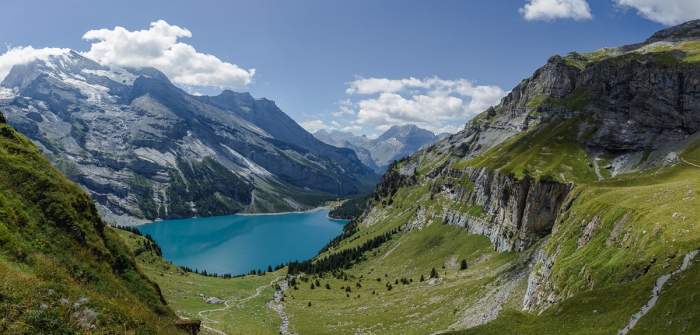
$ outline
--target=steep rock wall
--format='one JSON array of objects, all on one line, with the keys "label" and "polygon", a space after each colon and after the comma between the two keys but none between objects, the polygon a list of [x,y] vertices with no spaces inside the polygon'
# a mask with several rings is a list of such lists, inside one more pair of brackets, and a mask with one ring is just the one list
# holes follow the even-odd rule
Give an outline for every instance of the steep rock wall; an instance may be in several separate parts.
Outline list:
[{"label": "steep rock wall", "polygon": [[[445,209],[443,215],[443,223],[467,228],[470,233],[489,236],[496,251],[524,250],[550,233],[565,199],[573,188],[573,184],[565,184],[551,181],[533,180],[527,177],[518,180],[514,175],[500,173],[483,168],[479,169],[469,167],[463,170],[450,169],[443,172],[442,182],[433,186],[433,190],[441,192],[448,199],[469,206],[480,206],[483,211],[478,215]],[[462,181],[461,185],[455,181]]]}]

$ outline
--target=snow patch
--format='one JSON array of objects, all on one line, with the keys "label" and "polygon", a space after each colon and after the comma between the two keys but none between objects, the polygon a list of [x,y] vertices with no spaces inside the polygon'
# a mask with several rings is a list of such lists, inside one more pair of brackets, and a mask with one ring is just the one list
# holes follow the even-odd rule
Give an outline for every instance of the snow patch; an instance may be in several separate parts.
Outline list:
[{"label": "snow patch", "polygon": [[60,73],[60,79],[64,82],[78,89],[83,95],[87,97],[87,102],[100,103],[103,99],[114,103],[114,98],[108,94],[109,88],[100,85],[92,84],[88,83],[84,77],[80,76],[70,76],[64,73]]},{"label": "snow patch", "polygon": [[8,88],[0,87],[0,99],[14,99],[17,95],[13,89]]},{"label": "snow patch", "polygon": [[120,83],[127,85],[132,86],[134,81],[139,77],[129,72],[119,68],[114,67],[109,69],[111,71],[103,70],[94,70],[84,69],[81,71],[82,73],[105,77],[115,82]]}]

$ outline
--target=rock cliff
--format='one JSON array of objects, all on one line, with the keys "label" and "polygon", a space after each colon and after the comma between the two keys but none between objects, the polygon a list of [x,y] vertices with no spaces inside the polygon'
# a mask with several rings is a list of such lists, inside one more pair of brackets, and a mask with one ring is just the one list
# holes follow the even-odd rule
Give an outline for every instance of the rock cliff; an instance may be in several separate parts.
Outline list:
[{"label": "rock cliff", "polygon": [[[528,177],[519,180],[511,174],[504,174],[485,169],[468,168],[464,170],[449,170],[443,175],[442,182],[433,184],[432,192],[441,192],[444,197],[454,202],[480,207],[480,215],[466,214],[447,209],[443,215],[443,223],[466,228],[470,233],[489,236],[496,251],[524,250],[540,239],[550,234],[565,198],[573,188],[573,184],[565,184],[552,181],[532,180]],[[467,187],[454,183],[458,180],[465,180]]]},{"label": "rock cliff", "polygon": [[[439,152],[457,152],[468,158],[476,157],[522,133],[539,129],[554,118],[579,118],[577,133],[571,138],[589,154],[604,153],[612,160],[620,157],[615,173],[647,168],[656,164],[668,154],[687,144],[685,141],[700,129],[700,114],[696,113],[700,106],[700,71],[696,65],[698,37],[698,20],[659,32],[643,43],[615,48],[607,48],[588,54],[571,53],[565,56],[554,56],[541,68],[514,88],[499,104],[468,123],[464,130],[439,145]],[[648,161],[640,161],[641,156],[634,153],[647,151]]]}]

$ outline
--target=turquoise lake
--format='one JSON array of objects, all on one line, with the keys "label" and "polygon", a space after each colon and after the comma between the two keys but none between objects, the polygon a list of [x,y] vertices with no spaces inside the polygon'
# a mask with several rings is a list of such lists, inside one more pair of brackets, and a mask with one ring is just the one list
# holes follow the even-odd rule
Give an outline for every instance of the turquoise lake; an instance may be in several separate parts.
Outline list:
[{"label": "turquoise lake", "polygon": [[268,265],[273,266],[296,260],[302,261],[314,257],[331,239],[340,234],[346,221],[329,219],[327,210],[313,212],[270,215],[240,215],[161,221],[138,227],[144,235],[149,233],[162,248],[164,258],[177,265],[219,274],[229,273],[233,275],[245,274],[254,269],[267,270]]}]

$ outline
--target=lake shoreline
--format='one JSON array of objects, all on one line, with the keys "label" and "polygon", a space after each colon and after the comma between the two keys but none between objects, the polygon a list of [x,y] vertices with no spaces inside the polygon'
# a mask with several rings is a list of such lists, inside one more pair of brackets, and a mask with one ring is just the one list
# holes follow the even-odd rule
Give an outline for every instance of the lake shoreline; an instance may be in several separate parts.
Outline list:
[{"label": "lake shoreline", "polygon": [[149,234],[158,242],[164,258],[174,264],[211,273],[238,275],[249,273],[251,269],[265,269],[269,266],[283,265],[290,261],[310,259],[317,255],[318,251],[331,240],[343,232],[343,228],[347,221],[330,219],[326,208],[320,207],[304,212],[257,214],[239,214],[224,216],[158,221],[138,228],[144,235]]},{"label": "lake shoreline", "polygon": [[[306,214],[313,213],[325,210],[330,210],[326,207],[317,207],[312,209],[304,211],[285,212],[265,213],[238,213],[227,215],[212,216],[202,217],[195,217],[176,219],[166,219],[168,220],[158,219],[150,221],[146,220],[141,220],[135,223],[127,224],[127,226],[140,227],[147,225],[164,221],[176,221],[180,220],[201,219],[211,218],[215,217],[236,216],[274,216],[294,214]],[[344,221],[350,221],[348,220],[330,218],[328,215],[327,218],[331,220]]]},{"label": "lake shoreline", "polygon": [[247,216],[272,216],[277,215],[298,214],[305,214],[312,213],[325,210],[328,209],[325,207],[317,207],[312,209],[304,211],[285,212],[265,213],[237,213],[232,215]]}]

